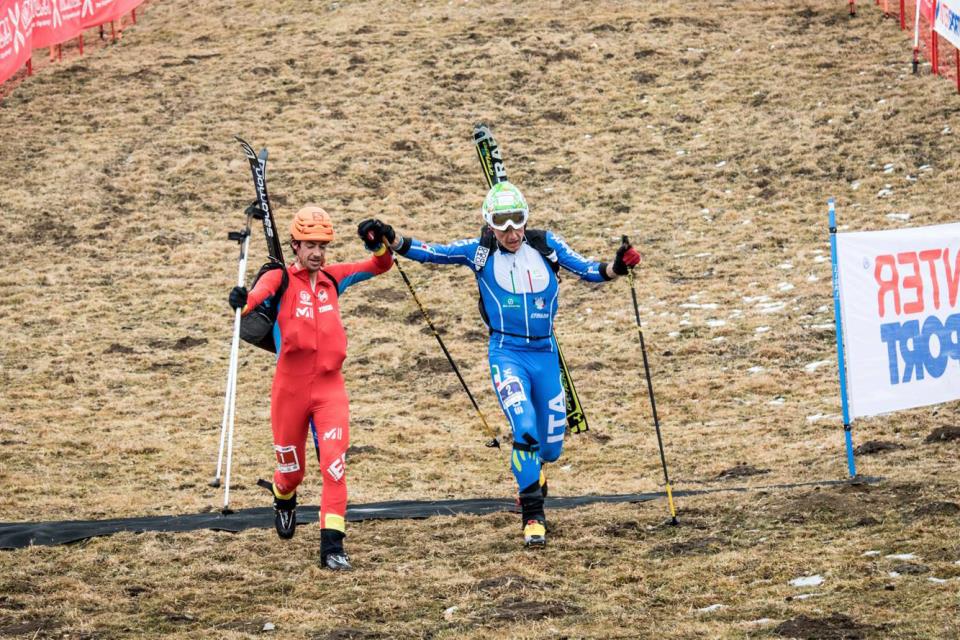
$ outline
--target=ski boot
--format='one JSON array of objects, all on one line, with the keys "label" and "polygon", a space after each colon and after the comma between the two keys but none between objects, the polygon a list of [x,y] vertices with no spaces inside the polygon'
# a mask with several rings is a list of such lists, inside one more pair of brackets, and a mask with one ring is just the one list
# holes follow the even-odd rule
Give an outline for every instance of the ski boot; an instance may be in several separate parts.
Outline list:
[{"label": "ski boot", "polygon": [[286,498],[282,498],[278,496],[273,483],[261,479],[256,483],[260,486],[269,489],[273,497],[273,504],[275,512],[275,528],[278,536],[282,539],[290,539],[294,536],[296,527],[296,514],[297,498],[295,490]]},{"label": "ski boot", "polygon": [[544,502],[542,486],[538,480],[519,493],[519,498],[521,509],[524,543],[528,547],[543,547],[546,543],[546,520],[544,512]]},{"label": "ski boot", "polygon": [[320,564],[322,568],[326,568],[335,571],[347,571],[352,570],[352,566],[350,562],[349,557],[344,550],[343,545],[344,533],[333,529],[321,529],[321,553]]},{"label": "ski boot", "polygon": [[546,529],[544,519],[532,518],[526,521],[523,531],[524,535],[524,545],[527,547],[542,547],[546,545]]}]

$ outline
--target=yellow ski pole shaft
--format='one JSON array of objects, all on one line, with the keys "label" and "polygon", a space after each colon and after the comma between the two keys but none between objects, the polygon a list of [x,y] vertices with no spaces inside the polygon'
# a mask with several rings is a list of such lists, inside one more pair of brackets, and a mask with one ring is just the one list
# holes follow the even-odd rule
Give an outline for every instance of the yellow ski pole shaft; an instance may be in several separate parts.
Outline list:
[{"label": "yellow ski pole shaft", "polygon": [[[659,448],[659,453],[664,475],[666,491],[671,517],[671,524],[677,526],[678,522],[669,478],[655,400],[647,354],[644,340],[635,288],[633,268],[628,270],[628,278],[641,348],[646,379],[652,410],[653,419]],[[625,234],[621,239],[624,244],[630,243]]]},{"label": "yellow ski pole shaft", "polygon": [[482,425],[484,433],[492,438],[484,446],[500,448],[498,432],[489,425],[467,385],[457,366],[421,302],[411,282],[402,267],[395,255],[394,262],[408,289],[412,295],[423,317],[438,343],[474,407]]}]

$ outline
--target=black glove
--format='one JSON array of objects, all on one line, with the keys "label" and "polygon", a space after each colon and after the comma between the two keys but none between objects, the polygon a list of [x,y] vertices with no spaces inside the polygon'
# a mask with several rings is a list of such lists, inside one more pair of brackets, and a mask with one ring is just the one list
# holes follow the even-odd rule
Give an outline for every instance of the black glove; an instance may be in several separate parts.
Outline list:
[{"label": "black glove", "polygon": [[392,226],[388,225],[377,219],[367,219],[362,221],[358,226],[358,233],[368,250],[376,251],[385,240],[388,245],[392,245],[396,238],[396,234]]},{"label": "black glove", "polygon": [[234,310],[241,309],[246,305],[248,294],[246,287],[236,286],[230,292],[228,300],[230,305]]},{"label": "black glove", "polygon": [[618,250],[613,263],[613,272],[622,277],[627,274],[629,268],[637,265],[641,260],[641,256],[628,242],[624,242]]}]

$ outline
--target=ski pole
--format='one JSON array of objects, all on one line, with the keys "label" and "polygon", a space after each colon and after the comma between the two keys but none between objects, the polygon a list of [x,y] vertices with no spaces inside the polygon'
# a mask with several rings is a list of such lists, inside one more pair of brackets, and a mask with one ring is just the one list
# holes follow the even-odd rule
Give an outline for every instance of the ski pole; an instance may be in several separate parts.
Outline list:
[{"label": "ski pole", "polygon": [[[237,379],[241,314],[242,309],[235,310],[230,362],[231,372],[228,377],[233,380],[228,391],[229,395],[227,429],[227,446],[226,465],[224,481],[224,500],[223,513],[230,513],[229,504],[230,477],[231,473],[234,428],[235,422]],[[245,229],[240,232],[232,232],[228,237],[241,243],[240,259],[238,269],[238,286],[244,286],[248,250],[249,246],[251,217],[248,215]]]},{"label": "ski pole", "polygon": [[461,374],[458,367],[449,352],[416,293],[414,287],[401,266],[400,262],[394,255],[394,262],[408,289],[412,295],[425,321],[436,339],[477,413],[483,426],[484,432],[492,438],[484,446],[500,448],[499,435],[487,422],[474,397]]},{"label": "ski pole", "polygon": [[[236,368],[234,362],[234,352],[231,347],[231,352],[229,364],[221,425],[216,472],[214,477],[208,486],[219,487],[221,482],[223,455],[230,409],[230,399],[234,392]],[[244,286],[245,261],[248,245],[242,246],[249,234],[250,220],[252,213],[248,210],[247,214],[248,218],[244,231],[238,232],[229,232],[228,239],[235,241],[242,245],[239,262],[238,286]],[[234,334],[238,332],[235,321]]]},{"label": "ski pole", "polygon": [[[633,267],[628,270],[628,278],[641,348],[646,379],[652,410],[653,419],[658,443],[660,459],[662,465],[672,525],[678,524],[667,467],[658,416],[655,401],[651,377],[642,329],[634,282]],[[625,245],[629,244],[628,236],[622,235],[622,243]]]}]

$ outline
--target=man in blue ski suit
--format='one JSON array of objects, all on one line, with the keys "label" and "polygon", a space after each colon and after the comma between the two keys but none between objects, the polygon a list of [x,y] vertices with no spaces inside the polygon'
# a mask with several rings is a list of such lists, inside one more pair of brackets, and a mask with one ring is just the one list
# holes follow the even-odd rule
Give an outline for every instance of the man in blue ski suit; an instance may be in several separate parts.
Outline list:
[{"label": "man in blue ski suit", "polygon": [[541,463],[557,461],[561,453],[566,429],[566,401],[561,379],[557,345],[553,335],[553,321],[558,309],[558,280],[556,272],[561,267],[589,282],[605,282],[627,273],[628,268],[641,262],[639,253],[627,244],[622,245],[611,263],[589,261],[569,247],[563,239],[549,231],[527,230],[528,207],[520,191],[509,182],[498,183],[489,191],[482,208],[485,227],[480,238],[457,241],[451,244],[432,244],[405,237],[377,219],[362,222],[358,233],[385,238],[395,252],[416,261],[469,266],[473,270],[480,291],[480,312],[491,333],[488,351],[493,385],[513,433],[511,468],[518,484],[526,546],[545,545],[544,480]]}]

